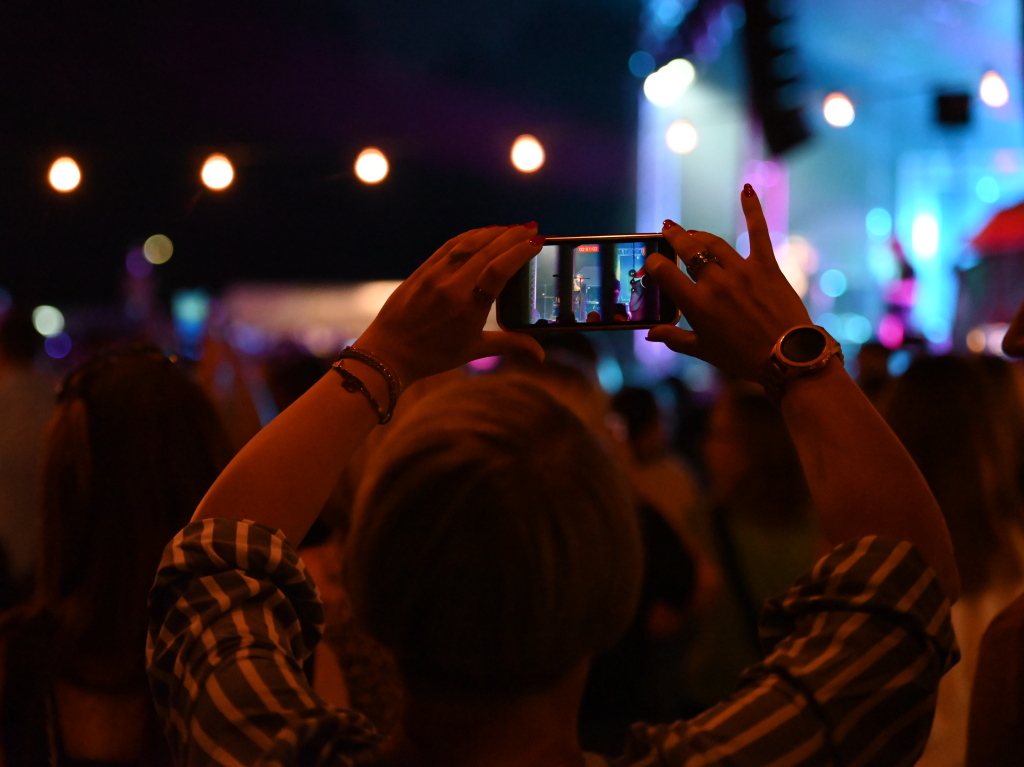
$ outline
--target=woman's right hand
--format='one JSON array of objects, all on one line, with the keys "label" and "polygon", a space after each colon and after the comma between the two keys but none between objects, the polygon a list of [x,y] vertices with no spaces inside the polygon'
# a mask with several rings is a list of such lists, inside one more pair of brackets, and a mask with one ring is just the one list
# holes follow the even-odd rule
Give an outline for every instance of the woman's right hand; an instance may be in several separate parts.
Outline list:
[{"label": "woman's right hand", "polygon": [[371,325],[356,342],[357,347],[371,352],[392,366],[403,383],[407,385],[421,378],[455,368],[480,357],[519,353],[543,360],[543,351],[535,339],[525,334],[482,330],[491,306],[509,278],[540,251],[544,239],[536,237],[536,223],[523,225],[488,227],[467,232],[448,241],[395,290]]},{"label": "woman's right hand", "polygon": [[670,260],[659,254],[651,254],[644,265],[656,282],[679,306],[693,330],[663,325],[650,330],[648,340],[662,342],[675,351],[697,357],[729,373],[751,381],[760,381],[774,345],[784,333],[795,326],[812,324],[806,308],[783,274],[776,260],[763,212],[753,188],[747,185],[740,197],[749,232],[751,253],[745,260],[727,242],[710,233],[687,230],[668,220],[662,233],[686,265],[700,252],[709,254],[718,260],[701,266],[695,283]]}]

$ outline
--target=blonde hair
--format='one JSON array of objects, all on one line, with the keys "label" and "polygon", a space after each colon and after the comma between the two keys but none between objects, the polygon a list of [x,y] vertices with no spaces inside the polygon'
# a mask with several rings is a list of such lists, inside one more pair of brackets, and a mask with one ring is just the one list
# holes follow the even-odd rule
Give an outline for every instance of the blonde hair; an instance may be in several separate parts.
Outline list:
[{"label": "blonde hair", "polygon": [[390,434],[369,463],[367,479],[357,497],[353,532],[346,559],[346,576],[355,611],[373,637],[393,651],[409,687],[424,686],[435,693],[482,693],[511,696],[540,691],[554,685],[586,657],[611,647],[632,619],[640,582],[642,558],[639,531],[628,491],[608,453],[578,417],[527,377],[512,375],[470,379],[426,396]]}]

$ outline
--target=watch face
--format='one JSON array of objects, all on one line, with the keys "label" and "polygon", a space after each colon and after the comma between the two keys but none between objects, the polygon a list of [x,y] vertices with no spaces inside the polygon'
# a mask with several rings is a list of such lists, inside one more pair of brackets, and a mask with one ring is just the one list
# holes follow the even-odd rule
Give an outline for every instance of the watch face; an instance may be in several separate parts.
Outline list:
[{"label": "watch face", "polygon": [[779,348],[785,358],[795,363],[805,363],[813,361],[820,357],[827,347],[827,339],[821,331],[813,327],[802,327],[792,331],[783,338]]}]

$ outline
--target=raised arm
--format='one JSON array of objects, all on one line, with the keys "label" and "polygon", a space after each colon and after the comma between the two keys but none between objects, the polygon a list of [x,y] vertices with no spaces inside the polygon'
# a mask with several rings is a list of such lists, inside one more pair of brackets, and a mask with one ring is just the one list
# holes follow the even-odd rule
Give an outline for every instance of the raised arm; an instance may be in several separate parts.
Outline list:
[{"label": "raised arm", "polygon": [[[491,303],[510,276],[538,252],[543,241],[534,226],[492,227],[472,231],[451,239],[396,289],[370,327],[354,345],[383,361],[406,387],[424,377],[448,370],[480,357],[519,352],[542,358],[544,353],[534,339],[522,334],[482,331]],[[246,444],[211,487],[196,511],[192,521],[210,518],[247,519],[280,529],[295,546],[299,543],[323,506],[350,458],[379,420],[376,411],[362,392],[343,389],[341,377],[332,370]],[[388,403],[388,386],[380,371],[350,358],[344,366],[365,385],[378,403]]]},{"label": "raised arm", "polygon": [[[826,535],[836,544],[871,534],[912,542],[930,563],[951,601],[959,595],[959,580],[949,535],[939,508],[927,484],[905,449],[844,369],[839,358],[833,357],[821,371],[790,381],[782,391],[781,410],[798,451]],[[792,327],[812,324],[806,309],[778,267],[759,201],[749,184],[740,196],[750,235],[751,254],[746,260],[721,238],[704,232],[686,230],[667,220],[664,234],[686,264],[701,252],[714,259],[701,268],[694,283],[669,260],[654,254],[645,263],[656,282],[680,305],[693,330],[662,326],[650,331],[649,340],[665,342],[671,349],[703,359],[726,372],[751,381],[762,382],[773,346]]]}]

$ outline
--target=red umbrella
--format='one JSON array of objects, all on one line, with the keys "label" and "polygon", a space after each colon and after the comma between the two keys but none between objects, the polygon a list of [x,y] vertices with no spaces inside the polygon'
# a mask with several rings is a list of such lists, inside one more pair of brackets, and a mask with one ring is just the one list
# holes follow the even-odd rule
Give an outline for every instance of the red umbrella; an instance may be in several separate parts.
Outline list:
[{"label": "red umbrella", "polygon": [[972,244],[981,254],[991,256],[1024,253],[1024,202],[998,212],[973,240]]}]

